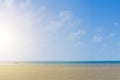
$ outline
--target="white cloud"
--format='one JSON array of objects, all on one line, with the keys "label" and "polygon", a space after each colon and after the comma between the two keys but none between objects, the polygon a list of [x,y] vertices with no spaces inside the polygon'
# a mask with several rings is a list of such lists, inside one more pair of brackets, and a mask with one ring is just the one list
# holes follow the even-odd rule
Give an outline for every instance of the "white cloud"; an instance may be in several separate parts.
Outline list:
[{"label": "white cloud", "polygon": [[116,22],[112,24],[115,26],[120,26],[120,23]]},{"label": "white cloud", "polygon": [[81,38],[88,33],[86,32],[88,31],[81,29],[77,31],[72,33],[68,36],[68,39],[73,40],[75,40]]},{"label": "white cloud", "polygon": [[[50,45],[48,44],[51,43],[52,39],[53,36],[59,32],[60,32],[64,29],[66,29],[72,26],[75,26],[77,21],[73,18],[72,13],[71,11],[67,10],[61,11],[57,13],[55,13],[46,8],[47,7],[40,6],[39,10],[34,10],[34,7],[30,1],[31,0],[20,0],[18,3],[18,0],[0,0],[0,29],[4,27],[9,28],[10,32],[14,35],[14,45],[12,45],[13,49],[11,52],[11,54],[12,56],[12,53],[31,53],[30,50],[34,50],[35,53],[36,48],[40,48],[37,50],[42,51],[38,53],[44,53],[45,50],[46,52],[46,47]],[[87,33],[84,31],[78,31],[79,32],[74,34],[76,35],[81,34],[83,35]],[[1,56],[0,58],[5,56],[0,55]],[[17,57],[18,54],[16,54]],[[10,51],[8,51],[9,52],[10,54]]]},{"label": "white cloud", "polygon": [[109,34],[110,39],[111,38],[116,36],[117,34],[113,32]]},{"label": "white cloud", "polygon": [[92,37],[92,41],[96,43],[99,43],[104,41],[108,41],[113,38],[118,34],[114,32],[112,32],[110,33],[105,36],[103,36],[99,33],[100,34],[96,34]]},{"label": "white cloud", "polygon": [[95,31],[96,33],[100,33],[104,31],[104,28],[100,27],[96,28]]},{"label": "white cloud", "polygon": [[100,35],[94,35],[92,39],[93,42],[97,42],[98,43],[103,41],[103,37]]},{"label": "white cloud", "polygon": [[71,17],[72,18],[70,14],[72,14],[68,12],[70,11],[63,11],[58,14],[54,16],[49,15],[49,19],[46,24],[45,26],[45,30],[48,32],[53,33],[59,32],[58,31],[65,27],[66,28],[67,26],[68,28],[71,23],[71,19],[72,21]]},{"label": "white cloud", "polygon": [[82,41],[80,41],[75,44],[73,45],[76,47],[82,48],[86,46],[86,44]]}]

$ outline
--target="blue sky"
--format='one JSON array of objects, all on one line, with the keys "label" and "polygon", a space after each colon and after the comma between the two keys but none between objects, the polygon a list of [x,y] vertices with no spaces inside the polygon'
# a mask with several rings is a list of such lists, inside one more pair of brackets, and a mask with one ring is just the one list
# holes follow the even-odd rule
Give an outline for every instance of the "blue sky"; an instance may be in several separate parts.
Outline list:
[{"label": "blue sky", "polygon": [[0,41],[1,46],[0,47],[0,53],[1,58],[0,60],[39,60],[37,61],[46,60],[44,61],[53,60],[57,61],[59,60],[66,61],[64,60],[70,61],[74,61],[78,60],[83,61],[83,60],[88,61],[101,61],[108,60],[106,61],[116,60],[120,60],[120,36],[119,38],[120,30],[120,1],[118,0],[20,0],[19,2],[16,0],[0,0],[0,24],[1,22],[0,27],[2,36],[0,35],[1,40]]}]

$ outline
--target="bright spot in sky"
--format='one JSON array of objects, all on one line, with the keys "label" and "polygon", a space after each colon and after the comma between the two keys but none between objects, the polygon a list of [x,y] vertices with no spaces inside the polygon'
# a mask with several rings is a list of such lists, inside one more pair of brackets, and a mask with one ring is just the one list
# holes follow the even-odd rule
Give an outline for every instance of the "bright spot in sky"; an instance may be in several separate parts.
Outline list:
[{"label": "bright spot in sky", "polygon": [[10,47],[12,44],[13,35],[12,35],[10,31],[9,33],[9,31],[4,29],[0,29],[0,49],[4,49]]},{"label": "bright spot in sky", "polygon": [[11,56],[11,54],[10,53],[14,45],[14,37],[15,37],[10,29],[5,27],[0,27],[0,54],[1,52],[0,56],[4,56],[2,57],[7,56]]}]

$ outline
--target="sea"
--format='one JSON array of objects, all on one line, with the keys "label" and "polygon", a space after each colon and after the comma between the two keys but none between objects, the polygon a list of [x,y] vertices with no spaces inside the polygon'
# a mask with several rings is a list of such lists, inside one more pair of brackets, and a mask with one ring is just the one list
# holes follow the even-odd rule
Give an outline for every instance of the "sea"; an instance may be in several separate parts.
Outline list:
[{"label": "sea", "polygon": [[66,64],[71,65],[120,65],[120,61],[0,61],[0,64],[48,64],[59,65],[63,65],[61,64],[66,65],[64,64],[68,65]]}]

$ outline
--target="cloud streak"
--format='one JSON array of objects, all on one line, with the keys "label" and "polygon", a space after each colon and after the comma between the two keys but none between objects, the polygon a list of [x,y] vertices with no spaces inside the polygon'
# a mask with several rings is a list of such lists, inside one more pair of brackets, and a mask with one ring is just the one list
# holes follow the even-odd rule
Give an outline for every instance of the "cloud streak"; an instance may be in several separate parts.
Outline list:
[{"label": "cloud streak", "polygon": [[94,35],[92,39],[93,42],[98,43],[103,41],[103,37],[100,35]]},{"label": "cloud streak", "polygon": [[81,38],[87,34],[87,31],[82,29],[79,29],[79,30],[71,33],[68,37],[70,40],[75,40]]}]

